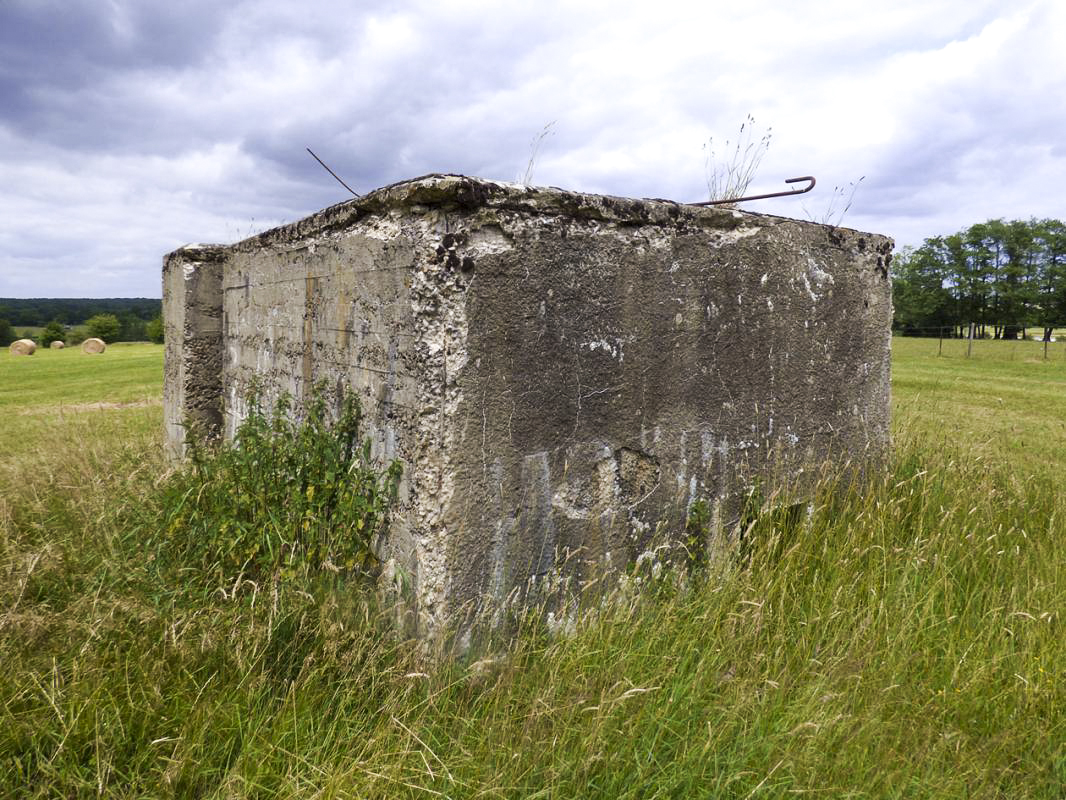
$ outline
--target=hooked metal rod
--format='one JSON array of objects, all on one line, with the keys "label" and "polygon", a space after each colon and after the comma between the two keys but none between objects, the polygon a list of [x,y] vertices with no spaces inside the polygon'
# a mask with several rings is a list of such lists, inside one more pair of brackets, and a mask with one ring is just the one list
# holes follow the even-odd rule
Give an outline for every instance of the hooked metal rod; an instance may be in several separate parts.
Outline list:
[{"label": "hooked metal rod", "polygon": [[816,184],[816,179],[812,176],[802,176],[784,180],[786,184],[796,183],[802,181],[808,181],[809,183],[806,187],[799,189],[742,197],[691,203],[688,205],[701,206],[706,206],[728,204],[754,200],[795,195],[806,193],[812,190]]}]

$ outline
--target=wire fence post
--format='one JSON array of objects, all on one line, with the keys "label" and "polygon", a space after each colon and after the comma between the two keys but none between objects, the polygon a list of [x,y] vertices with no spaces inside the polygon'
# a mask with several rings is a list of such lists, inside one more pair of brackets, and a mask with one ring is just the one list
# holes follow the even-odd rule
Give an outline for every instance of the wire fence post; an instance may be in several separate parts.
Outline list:
[{"label": "wire fence post", "polygon": [[974,323],[970,321],[969,326],[968,339],[967,358],[970,359],[972,352],[972,348],[974,333]]},{"label": "wire fence post", "polygon": [[939,336],[938,357],[942,356],[942,352],[944,333],[944,329],[942,325],[938,330]]}]

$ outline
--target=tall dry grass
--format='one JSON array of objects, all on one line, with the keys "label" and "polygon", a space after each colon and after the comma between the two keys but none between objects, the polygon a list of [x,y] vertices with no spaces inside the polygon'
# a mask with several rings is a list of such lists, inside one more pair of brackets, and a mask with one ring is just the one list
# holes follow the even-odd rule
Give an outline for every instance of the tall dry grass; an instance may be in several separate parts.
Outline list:
[{"label": "tall dry grass", "polygon": [[[745,564],[729,557],[708,565],[703,581],[685,583],[666,576],[580,617],[569,637],[553,636],[537,613],[528,615],[510,646],[457,661],[434,661],[396,633],[372,597],[338,579],[319,576],[231,595],[161,582],[143,546],[143,525],[160,501],[159,437],[143,422],[159,410],[149,407],[118,410],[113,427],[77,426],[54,434],[5,471],[0,533],[0,796],[306,797],[789,797],[1056,798],[1066,784],[1066,663],[1063,495],[1043,472],[1023,472],[970,446],[974,436],[951,443],[901,431],[890,469],[858,485],[823,484],[802,524],[789,530],[766,529]],[[33,491],[11,492],[10,481],[30,481]]]}]

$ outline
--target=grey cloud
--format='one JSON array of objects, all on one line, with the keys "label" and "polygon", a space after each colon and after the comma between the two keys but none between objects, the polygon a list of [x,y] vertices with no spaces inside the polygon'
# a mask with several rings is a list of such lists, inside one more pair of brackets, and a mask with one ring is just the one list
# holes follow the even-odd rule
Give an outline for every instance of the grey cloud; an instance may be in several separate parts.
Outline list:
[{"label": "grey cloud", "polygon": [[[70,142],[72,134],[85,134],[92,126],[60,125],[61,118],[78,110],[80,102],[92,102],[100,86],[130,71],[158,72],[183,68],[209,57],[214,45],[212,34],[223,6],[201,0],[148,7],[129,3],[113,8],[101,2],[57,2],[53,0],[29,0],[0,4],[0,102],[5,107],[4,123],[13,129],[55,141]],[[91,108],[81,108],[83,120],[94,121]]]}]

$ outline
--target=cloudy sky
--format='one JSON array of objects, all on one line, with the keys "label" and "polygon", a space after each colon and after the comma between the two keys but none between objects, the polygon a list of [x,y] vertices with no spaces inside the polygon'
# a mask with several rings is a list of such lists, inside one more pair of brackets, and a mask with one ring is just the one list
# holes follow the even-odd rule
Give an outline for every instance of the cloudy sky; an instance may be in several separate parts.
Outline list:
[{"label": "cloudy sky", "polygon": [[189,241],[231,242],[345,199],[348,195],[304,150],[310,146],[358,192],[431,172],[452,172],[513,181],[526,171],[534,138],[550,123],[534,162],[533,183],[591,192],[692,201],[707,199],[706,144],[712,136],[719,164],[748,114],[755,119],[755,138],[771,137],[751,191],[778,191],[787,177],[814,174],[819,186],[807,196],[748,204],[749,209],[836,223],[853,183],[858,185],[842,224],[895,236],[898,248],[990,218],[1066,217],[1066,4],[1057,1],[905,0],[874,5],[847,0],[564,2],[263,0],[0,0],[0,296],[159,296],[161,255]]}]

